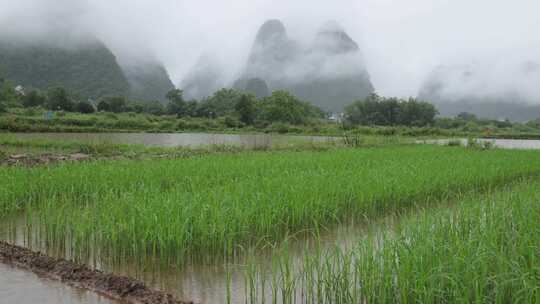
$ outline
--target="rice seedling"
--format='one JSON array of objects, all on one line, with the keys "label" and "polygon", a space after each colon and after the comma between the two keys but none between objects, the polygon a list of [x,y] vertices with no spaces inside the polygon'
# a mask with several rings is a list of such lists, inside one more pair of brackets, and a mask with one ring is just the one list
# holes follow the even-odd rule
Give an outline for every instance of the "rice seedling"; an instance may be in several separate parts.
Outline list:
[{"label": "rice seedling", "polygon": [[140,264],[157,258],[164,266],[196,258],[234,257],[242,244],[246,248],[264,241],[270,243],[280,242],[284,236],[303,231],[312,231],[332,226],[349,217],[372,217],[413,207],[427,205],[469,190],[494,188],[520,177],[537,175],[540,171],[535,151],[471,150],[432,146],[390,146],[376,149],[346,149],[321,152],[267,152],[209,155],[179,160],[105,161],[77,164],[63,164],[53,167],[17,168],[0,167],[0,217],[6,218],[21,213],[28,214],[28,227],[39,225],[38,233],[32,235],[48,249],[56,248],[58,252],[70,252],[76,260],[87,261],[91,258],[112,265],[133,261]]},{"label": "rice seedling", "polygon": [[[275,258],[281,264],[273,267],[272,277],[291,276],[281,270],[296,267],[296,281],[290,284],[296,289],[286,291],[295,295],[293,299],[299,303],[540,303],[540,204],[539,181],[529,181],[486,194],[466,194],[455,206],[426,211],[404,217],[394,227],[382,231],[374,230],[359,241],[357,247],[349,251],[338,248],[324,251],[306,252],[305,257],[299,262],[278,251]],[[267,302],[279,298],[283,292],[282,286],[261,286],[262,282],[256,282],[259,288],[273,291],[267,297]],[[247,298],[246,303],[260,303],[260,299]],[[293,300],[279,303],[293,303]]]}]

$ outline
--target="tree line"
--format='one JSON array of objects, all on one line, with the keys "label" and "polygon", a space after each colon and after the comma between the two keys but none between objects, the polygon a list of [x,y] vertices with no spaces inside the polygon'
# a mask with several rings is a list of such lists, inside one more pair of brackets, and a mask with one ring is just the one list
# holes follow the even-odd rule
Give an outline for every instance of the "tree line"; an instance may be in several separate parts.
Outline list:
[{"label": "tree line", "polygon": [[[252,125],[279,122],[294,125],[303,125],[327,118],[329,115],[319,108],[307,102],[301,100],[287,91],[275,91],[267,97],[257,99],[254,95],[233,89],[220,89],[210,96],[201,100],[185,100],[182,89],[173,89],[166,94],[167,104],[156,101],[146,102],[139,102],[131,100],[123,96],[113,96],[103,97],[95,101],[78,101],[77,96],[60,87],[56,87],[43,91],[32,89],[25,92],[18,92],[6,81],[2,81],[0,93],[0,112],[11,106],[28,107],[41,107],[49,110],[58,111],[77,112],[85,114],[93,113],[97,111],[104,112],[121,113],[125,112],[144,113],[155,115],[175,115],[180,118],[185,117],[215,118],[224,117],[236,120],[245,125]],[[437,110],[433,104],[412,98],[406,99],[390,97],[383,97],[376,94],[371,94],[365,98],[354,102],[345,108],[342,119],[345,126],[375,125],[382,126],[431,126],[436,125]]]},{"label": "tree line", "polygon": [[43,91],[33,89],[23,92],[19,92],[6,81],[2,81],[0,93],[0,111],[5,111],[9,107],[41,107],[48,110],[54,111],[77,112],[85,114],[100,112],[122,113],[126,112],[143,113],[155,115],[175,115],[180,118],[185,117],[215,118],[224,117],[235,119],[246,125],[280,122],[295,125],[301,125],[326,118],[327,114],[319,108],[307,102],[301,100],[289,92],[283,91],[275,91],[269,96],[259,99],[251,94],[232,89],[220,89],[211,96],[200,100],[185,100],[182,90],[174,89],[165,94],[168,101],[165,105],[157,101],[141,102],[130,100],[124,96],[111,96],[103,97],[95,101],[78,101],[78,97],[62,87],[56,87]]},{"label": "tree line", "polygon": [[391,97],[390,98],[382,97],[376,94],[372,94],[364,99],[355,102],[346,107],[344,114],[345,123],[351,125],[367,125],[390,126],[415,126],[419,127],[433,125],[436,117],[439,113],[435,106],[432,104],[412,98],[406,99]]}]

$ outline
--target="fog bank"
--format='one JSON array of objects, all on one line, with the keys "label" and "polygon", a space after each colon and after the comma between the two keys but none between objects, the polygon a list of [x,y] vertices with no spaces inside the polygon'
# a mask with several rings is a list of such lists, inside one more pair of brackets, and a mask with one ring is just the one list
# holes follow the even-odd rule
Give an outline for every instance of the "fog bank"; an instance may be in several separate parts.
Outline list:
[{"label": "fog bank", "polygon": [[258,28],[267,19],[281,19],[291,36],[308,44],[322,24],[329,20],[337,20],[348,34],[358,44],[375,90],[383,95],[416,96],[428,77],[441,66],[454,70],[473,70],[474,79],[463,85],[453,73],[446,77],[449,84],[445,90],[450,96],[471,93],[489,95],[516,91],[523,92],[529,102],[539,102],[539,74],[534,68],[540,61],[540,19],[537,15],[540,10],[540,2],[532,0],[507,1],[503,0],[411,0],[407,1],[389,0],[286,1],[252,0],[213,1],[162,0],[158,2],[147,0],[0,0],[0,33],[1,37],[36,39],[66,29],[86,37],[93,35],[104,42],[121,61],[131,62],[151,58],[163,62],[175,84],[179,84],[204,53],[225,70],[218,82],[231,82],[242,73]]}]

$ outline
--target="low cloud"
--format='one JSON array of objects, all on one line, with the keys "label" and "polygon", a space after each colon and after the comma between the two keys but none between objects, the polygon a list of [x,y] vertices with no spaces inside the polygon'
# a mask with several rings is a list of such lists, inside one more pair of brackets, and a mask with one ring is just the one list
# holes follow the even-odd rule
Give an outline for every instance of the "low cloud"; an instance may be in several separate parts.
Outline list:
[{"label": "low cloud", "polygon": [[[258,28],[267,19],[278,18],[285,23],[291,36],[303,43],[309,43],[319,26],[328,20],[337,20],[360,46],[366,66],[377,91],[383,95],[415,96],[425,81],[438,66],[469,67],[475,75],[473,80],[464,85],[450,76],[446,80],[449,94],[459,94],[464,90],[497,94],[502,91],[520,91],[532,101],[538,100],[536,63],[540,61],[540,37],[535,29],[540,28],[540,2],[532,0],[507,1],[503,0],[408,0],[340,0],[334,1],[236,0],[226,1],[204,0],[195,1],[181,0],[152,1],[148,0],[0,0],[0,36],[4,37],[43,37],[62,29],[69,29],[95,36],[109,46],[120,60],[135,61],[150,57],[163,61],[175,84],[180,82],[203,54],[211,54],[223,67],[225,79],[232,81],[242,72]],[[337,62],[324,67],[330,74],[334,68],[342,70],[348,68]],[[305,63],[305,69],[292,72],[307,75],[311,66],[309,57]],[[531,62],[531,68],[522,68]]]}]

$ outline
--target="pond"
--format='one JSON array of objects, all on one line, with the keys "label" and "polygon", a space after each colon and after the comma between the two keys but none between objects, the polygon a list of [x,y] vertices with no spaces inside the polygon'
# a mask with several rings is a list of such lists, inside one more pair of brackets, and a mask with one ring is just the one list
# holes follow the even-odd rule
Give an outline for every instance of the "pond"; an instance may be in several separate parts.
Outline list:
[{"label": "pond", "polygon": [[282,135],[256,134],[220,134],[198,133],[9,133],[14,137],[20,139],[41,139],[65,141],[90,142],[104,142],[122,144],[131,144],[160,147],[198,147],[214,145],[234,145],[250,147],[257,147],[284,144],[307,143],[317,143],[337,140],[335,137],[319,136],[304,136]]}]

